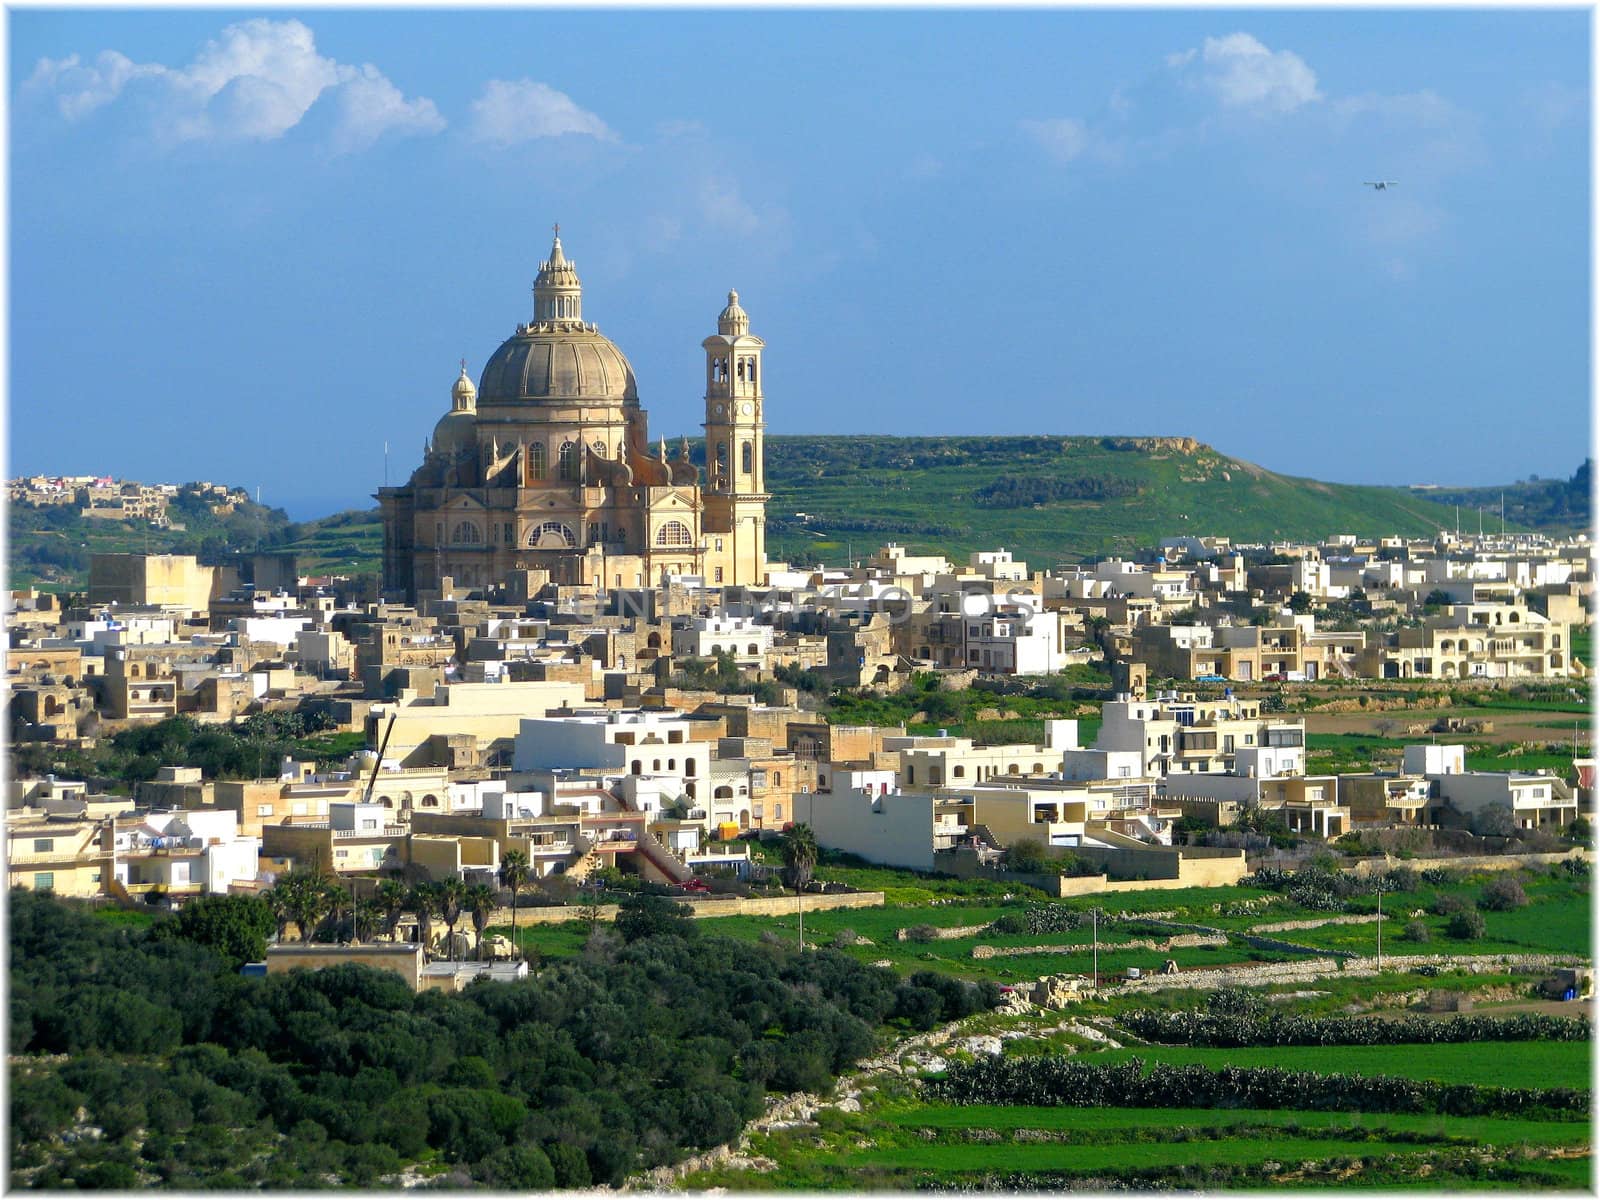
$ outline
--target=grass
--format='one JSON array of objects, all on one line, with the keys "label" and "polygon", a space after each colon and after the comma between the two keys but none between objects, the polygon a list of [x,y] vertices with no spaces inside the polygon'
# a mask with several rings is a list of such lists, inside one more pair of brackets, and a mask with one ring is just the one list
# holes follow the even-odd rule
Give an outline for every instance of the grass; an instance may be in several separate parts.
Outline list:
[{"label": "grass", "polygon": [[1488,1047],[1474,1043],[1414,1044],[1390,1046],[1306,1046],[1229,1048],[1145,1045],[1117,1050],[1105,1050],[1082,1056],[1085,1063],[1112,1064],[1133,1058],[1180,1065],[1259,1067],[1269,1066],[1327,1074],[1344,1072],[1370,1076],[1389,1075],[1451,1083],[1520,1087],[1587,1087],[1590,1080],[1590,1047],[1585,1043],[1555,1042],[1517,1042]]},{"label": "grass", "polygon": [[1515,1145],[1525,1143],[1556,1145],[1584,1145],[1592,1134],[1586,1122],[1536,1120],[1516,1118],[1465,1118],[1418,1114],[1371,1114],[1275,1110],[1180,1108],[1075,1108],[1059,1107],[930,1105],[882,1115],[888,1123],[906,1128],[965,1129],[1079,1131],[1092,1135],[1142,1129],[1215,1128],[1269,1125],[1322,1129],[1388,1130],[1469,1138],[1481,1145]]},{"label": "grass", "polygon": [[1289,1163],[1343,1156],[1366,1157],[1374,1154],[1416,1152],[1415,1143],[1285,1137],[1268,1139],[1247,1138],[1163,1143],[1142,1142],[1085,1145],[1063,1144],[1012,1144],[998,1156],[995,1147],[984,1144],[927,1145],[866,1150],[840,1156],[836,1161],[844,1169],[859,1167],[899,1167],[942,1172],[1039,1171],[1066,1171],[1099,1173],[1176,1166],[1256,1164],[1269,1159]]}]

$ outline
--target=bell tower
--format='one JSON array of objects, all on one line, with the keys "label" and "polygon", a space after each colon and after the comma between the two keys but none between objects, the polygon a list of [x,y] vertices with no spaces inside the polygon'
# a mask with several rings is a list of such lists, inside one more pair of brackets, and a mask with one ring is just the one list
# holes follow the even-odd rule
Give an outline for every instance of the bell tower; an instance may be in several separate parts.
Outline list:
[{"label": "bell tower", "polygon": [[766,578],[765,532],[764,443],[762,339],[749,333],[749,321],[735,291],[730,291],[727,306],[718,317],[718,333],[701,343],[706,354],[706,483],[703,490],[704,528],[707,540],[706,561],[710,584],[761,584]]}]

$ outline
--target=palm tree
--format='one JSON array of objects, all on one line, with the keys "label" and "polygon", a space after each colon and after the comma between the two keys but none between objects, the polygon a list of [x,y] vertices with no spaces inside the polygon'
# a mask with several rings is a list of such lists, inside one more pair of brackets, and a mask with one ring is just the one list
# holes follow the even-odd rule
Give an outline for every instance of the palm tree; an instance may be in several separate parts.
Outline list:
[{"label": "palm tree", "polygon": [[520,955],[520,945],[517,928],[517,902],[520,889],[528,883],[532,877],[532,869],[528,854],[523,851],[513,849],[505,852],[499,872],[499,878],[503,886],[510,890],[512,899],[512,941]]},{"label": "palm tree", "polygon": [[384,934],[392,941],[394,938],[395,930],[407,904],[408,890],[400,879],[391,877],[378,884],[373,897],[383,915]]},{"label": "palm tree", "polygon": [[276,885],[262,892],[261,897],[269,906],[277,926],[276,940],[280,945],[285,942],[287,927],[292,917],[289,894],[282,886],[282,880]]},{"label": "palm tree", "polygon": [[465,890],[463,902],[470,915],[476,937],[477,959],[482,962],[483,954],[483,936],[490,918],[498,906],[498,898],[494,888],[486,884],[480,883],[472,885]]},{"label": "palm tree", "polygon": [[440,881],[435,885],[439,899],[440,913],[447,926],[451,959],[454,959],[454,928],[462,913],[468,885],[460,875],[451,875]]},{"label": "palm tree", "polygon": [[364,935],[368,935],[384,916],[384,909],[377,900],[370,898],[362,898],[354,902],[352,919],[353,925],[352,931],[354,940],[358,942],[363,940]]},{"label": "palm tree", "polygon": [[407,904],[416,914],[418,925],[418,935],[426,953],[431,943],[432,925],[433,919],[440,911],[441,906],[436,883],[422,882],[414,886],[408,895]]},{"label": "palm tree", "polygon": [[783,877],[786,884],[796,889],[800,944],[804,948],[803,927],[803,905],[801,894],[806,884],[810,882],[818,855],[818,848],[813,831],[808,824],[793,824],[780,836],[781,852],[784,864]]}]

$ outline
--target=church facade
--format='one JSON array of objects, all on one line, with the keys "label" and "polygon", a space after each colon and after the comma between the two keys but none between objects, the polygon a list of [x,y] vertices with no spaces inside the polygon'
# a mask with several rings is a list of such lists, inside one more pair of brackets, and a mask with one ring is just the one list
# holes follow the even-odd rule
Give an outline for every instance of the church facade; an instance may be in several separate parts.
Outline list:
[{"label": "church facade", "polygon": [[687,439],[672,453],[664,440],[652,448],[634,373],[623,353],[583,317],[581,285],[574,264],[565,257],[558,234],[534,284],[534,315],[493,353],[474,386],[464,366],[451,391],[451,406],[425,444],[423,461],[404,485],[378,490],[384,532],[384,594],[413,603],[440,592],[446,578],[458,588],[487,590],[520,581],[530,595],[546,582],[596,589],[659,586],[671,576],[696,576],[708,585],[761,584],[766,578],[762,339],[753,335],[734,291],[717,319],[717,332],[704,340],[706,478],[691,460]]}]

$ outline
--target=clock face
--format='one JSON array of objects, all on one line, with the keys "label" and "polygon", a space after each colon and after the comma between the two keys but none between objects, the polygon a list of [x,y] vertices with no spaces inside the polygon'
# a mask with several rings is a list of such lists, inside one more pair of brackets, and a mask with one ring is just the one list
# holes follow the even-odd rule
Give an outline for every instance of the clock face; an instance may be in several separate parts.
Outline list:
[{"label": "clock face", "polygon": [[716,414],[720,415],[724,413],[725,409],[724,405],[718,402],[715,406],[715,410]]},{"label": "clock face", "polygon": [[742,413],[747,416],[751,415],[753,412],[753,404],[749,402],[745,402],[742,406]]}]

